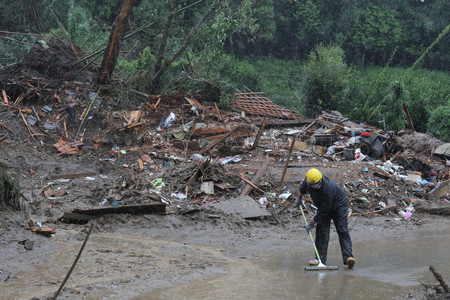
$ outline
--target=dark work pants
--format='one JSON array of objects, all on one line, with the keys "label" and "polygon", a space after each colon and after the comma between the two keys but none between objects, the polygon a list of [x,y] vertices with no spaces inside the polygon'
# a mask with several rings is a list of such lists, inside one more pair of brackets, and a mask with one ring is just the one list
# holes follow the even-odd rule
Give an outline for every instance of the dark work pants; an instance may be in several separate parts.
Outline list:
[{"label": "dark work pants", "polygon": [[353,257],[352,250],[352,244],[349,232],[347,223],[347,219],[348,207],[339,207],[338,211],[330,213],[328,217],[321,223],[316,225],[316,236],[315,243],[319,253],[321,259],[324,264],[326,264],[327,256],[327,252],[329,240],[331,220],[333,220],[339,239],[340,246],[343,260],[345,265],[348,257]]}]

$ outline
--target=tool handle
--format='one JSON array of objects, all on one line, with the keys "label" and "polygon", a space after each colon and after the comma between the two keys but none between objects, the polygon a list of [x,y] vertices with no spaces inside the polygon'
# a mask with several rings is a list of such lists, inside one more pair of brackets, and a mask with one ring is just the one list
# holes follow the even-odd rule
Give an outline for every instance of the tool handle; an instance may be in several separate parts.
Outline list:
[{"label": "tool handle", "polygon": [[[319,262],[319,264],[323,264],[322,263],[320,256],[318,252],[318,250],[315,244],[314,239],[310,230],[309,235],[310,236],[315,252]],[[299,207],[301,211],[305,224],[306,226],[307,222],[304,212],[302,208],[302,206],[300,203]]]}]

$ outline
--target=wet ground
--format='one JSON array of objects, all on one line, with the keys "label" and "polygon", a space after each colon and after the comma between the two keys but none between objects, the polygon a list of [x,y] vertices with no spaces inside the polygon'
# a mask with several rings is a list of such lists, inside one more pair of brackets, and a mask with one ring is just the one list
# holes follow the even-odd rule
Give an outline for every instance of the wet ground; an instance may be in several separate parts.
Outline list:
[{"label": "wet ground", "polygon": [[400,298],[414,288],[421,289],[421,283],[429,282],[433,280],[432,276],[428,269],[430,261],[441,270],[450,270],[450,263],[448,259],[448,247],[450,243],[450,226],[437,231],[425,232],[405,238],[401,237],[386,241],[367,241],[354,243],[355,253],[359,262],[355,270],[349,270],[341,264],[337,245],[331,246],[330,264],[335,263],[339,265],[339,271],[307,271],[303,270],[305,259],[310,251],[278,251],[256,259],[233,262],[227,274],[196,282],[177,286],[169,289],[162,289],[146,293],[133,299],[166,299],[177,298],[181,295],[186,299],[331,299],[389,299]]},{"label": "wet ground", "polygon": [[[305,272],[304,265],[313,255],[311,243],[306,234],[300,212],[295,207],[285,208],[280,201],[275,202],[281,225],[270,217],[252,220],[215,210],[211,206],[199,207],[203,197],[198,199],[182,200],[172,198],[166,215],[137,215],[115,214],[96,218],[93,232],[81,257],[58,299],[240,299],[247,298],[273,299],[324,298],[332,299],[371,298],[404,298],[411,294],[418,300],[424,294],[420,283],[437,284],[427,266],[434,265],[444,278],[450,278],[448,256],[450,220],[445,216],[428,215],[418,211],[408,220],[401,220],[397,211],[382,215],[355,213],[349,219],[349,227],[354,245],[354,252],[357,263],[354,270],[344,269],[338,254],[335,231],[331,237],[329,264],[339,264],[340,271],[320,272]],[[145,203],[158,200],[149,181],[161,176],[167,184],[166,197],[175,191],[184,191],[187,179],[197,170],[197,162],[191,162],[192,166],[181,163],[166,168],[163,163],[157,175],[148,168],[141,170],[136,167],[136,157],[131,155],[135,165],[133,169],[107,159],[109,154],[65,157],[35,149],[27,145],[6,140],[0,143],[0,162],[20,184],[22,193],[27,199],[32,220],[56,225],[56,234],[50,238],[33,233],[23,228],[27,223],[24,212],[0,211],[0,299],[47,299],[57,291],[70,268],[86,236],[89,225],[67,224],[57,220],[63,213],[78,208],[98,207],[105,198],[126,204]],[[309,167],[318,167],[341,184],[346,184],[356,204],[370,212],[375,206],[359,201],[361,190],[355,183],[364,181],[370,188],[371,203],[394,198],[401,209],[406,207],[402,200],[410,201],[412,183],[390,180],[380,181],[378,187],[374,189],[371,174],[364,171],[366,167],[374,171],[375,166],[366,163],[332,162],[312,156],[303,156],[298,168],[289,168],[286,179],[292,193],[298,191],[298,181]],[[272,157],[270,168],[261,184],[262,189],[279,194],[283,191],[277,181],[281,176],[283,155]],[[224,171],[214,173],[227,181],[232,173],[236,179],[241,170],[258,170],[266,157],[247,156],[241,165],[231,165]],[[92,173],[95,179],[83,177],[59,181],[54,175]],[[44,196],[49,189],[68,193],[60,197]],[[35,243],[32,250],[26,250],[21,242],[27,240]],[[239,191],[227,190],[226,199],[232,198]],[[443,201],[424,199],[432,205]],[[168,172],[178,170],[187,171],[181,174]]]},{"label": "wet ground", "polygon": [[[312,255],[311,245],[306,235],[302,235],[303,228],[276,230],[272,228],[256,230],[247,228],[247,238],[234,234],[232,230],[216,228],[189,231],[175,228],[161,228],[161,222],[154,224],[161,229],[136,230],[136,235],[106,232],[97,232],[92,234],[80,259],[59,299],[246,299],[388,299],[403,298],[413,290],[422,291],[421,283],[436,283],[427,266],[434,265],[447,279],[449,275],[448,247],[450,243],[450,221],[443,220],[431,220],[429,224],[412,230],[407,224],[399,224],[397,229],[385,232],[385,239],[380,239],[384,232],[373,226],[366,226],[359,220],[352,220],[354,248],[357,264],[353,270],[349,270],[341,263],[335,232],[331,237],[328,265],[339,265],[339,271],[304,271],[304,265]],[[20,270],[0,285],[1,299],[30,299],[34,297],[43,298],[55,293],[75,258],[86,234],[84,225],[75,230],[61,230],[48,241],[36,241],[36,249],[24,252],[18,243],[17,250],[24,258],[20,261],[15,258],[2,257],[2,270],[16,268]],[[54,243],[54,250],[45,255],[39,247],[39,242]],[[33,255],[42,257],[37,261],[32,260]],[[387,220],[378,220],[383,224]]]}]

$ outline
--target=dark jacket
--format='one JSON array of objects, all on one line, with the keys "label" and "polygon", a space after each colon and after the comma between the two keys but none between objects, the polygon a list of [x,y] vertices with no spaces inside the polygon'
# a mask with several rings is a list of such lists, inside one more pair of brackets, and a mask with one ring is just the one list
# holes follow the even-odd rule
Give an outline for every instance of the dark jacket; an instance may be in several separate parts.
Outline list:
[{"label": "dark jacket", "polygon": [[311,198],[318,209],[317,213],[314,219],[318,224],[322,223],[326,218],[330,218],[332,215],[336,216],[344,214],[347,214],[348,208],[348,197],[346,193],[343,188],[332,180],[325,176],[323,176],[323,182],[321,188],[317,190],[312,189],[305,179],[302,183],[300,187],[300,192],[303,194],[310,194]]}]

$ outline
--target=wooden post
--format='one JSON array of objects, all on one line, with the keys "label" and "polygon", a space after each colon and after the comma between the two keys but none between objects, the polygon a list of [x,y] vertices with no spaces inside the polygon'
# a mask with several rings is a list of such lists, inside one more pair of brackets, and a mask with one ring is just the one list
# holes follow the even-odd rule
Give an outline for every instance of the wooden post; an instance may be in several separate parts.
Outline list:
[{"label": "wooden post", "polygon": [[403,103],[402,105],[405,112],[406,117],[410,127],[413,132],[415,132],[415,129],[410,116],[409,112],[407,108],[406,103]]},{"label": "wooden post", "polygon": [[280,187],[284,186],[283,185],[284,180],[285,176],[288,166],[290,157],[294,147],[296,139],[296,137],[294,134],[292,142],[290,146],[288,156],[287,156],[285,165],[281,179],[280,183]]},{"label": "wooden post", "polygon": [[261,135],[266,125],[267,121],[266,117],[264,115],[264,117],[261,124],[260,128],[257,134],[254,142],[251,148],[251,150],[255,149],[257,145]]}]

